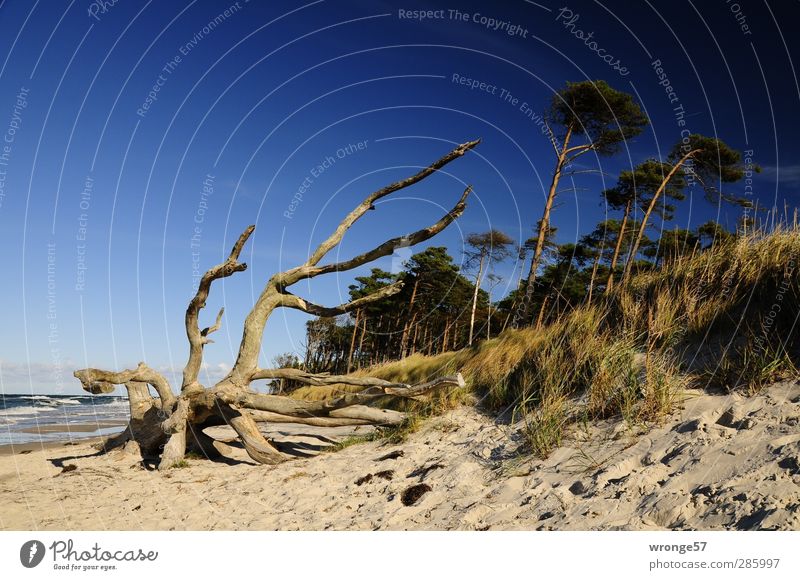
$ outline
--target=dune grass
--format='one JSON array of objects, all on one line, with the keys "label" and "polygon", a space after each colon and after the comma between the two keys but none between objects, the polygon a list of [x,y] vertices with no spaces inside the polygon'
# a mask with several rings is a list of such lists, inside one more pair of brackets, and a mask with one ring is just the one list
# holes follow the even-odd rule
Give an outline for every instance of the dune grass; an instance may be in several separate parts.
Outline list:
[{"label": "dune grass", "polygon": [[[459,367],[464,364],[468,357],[464,351],[442,353],[435,356],[427,356],[419,354],[413,354],[401,360],[393,361],[363,369],[353,371],[352,376],[368,376],[396,382],[412,384],[426,381],[439,376],[458,372]],[[291,393],[292,397],[310,401],[325,400],[340,394],[360,390],[364,388],[352,385],[339,384],[322,386],[307,386],[298,388]]]},{"label": "dune grass", "polygon": [[[580,305],[540,328],[513,329],[469,349],[432,356],[417,355],[356,372],[397,382],[416,383],[444,374],[462,372],[469,392],[446,393],[427,404],[412,403],[410,409],[427,416],[469,399],[470,392],[496,411],[509,411],[522,420],[530,453],[543,457],[560,444],[569,425],[579,420],[619,417],[633,425],[662,421],[672,413],[686,387],[741,391],[752,395],[771,382],[797,376],[797,330],[799,283],[796,261],[800,255],[800,228],[779,226],[768,233],[758,230],[667,264],[657,270],[638,274],[629,283],[589,304]],[[292,395],[306,399],[322,399],[353,388],[342,386],[301,388]]]}]

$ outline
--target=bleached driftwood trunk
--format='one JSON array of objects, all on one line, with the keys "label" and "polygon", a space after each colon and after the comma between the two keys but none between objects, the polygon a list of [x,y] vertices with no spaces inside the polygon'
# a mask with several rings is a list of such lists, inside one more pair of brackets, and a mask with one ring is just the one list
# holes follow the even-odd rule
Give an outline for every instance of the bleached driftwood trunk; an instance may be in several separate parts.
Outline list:
[{"label": "bleached driftwood trunk", "polygon": [[[392,284],[362,298],[334,307],[319,306],[289,292],[287,288],[300,281],[324,274],[351,270],[393,253],[396,248],[414,245],[431,238],[443,230],[463,213],[471,187],[467,187],[454,207],[435,223],[408,235],[388,240],[369,251],[343,262],[320,265],[324,257],[339,244],[350,227],[369,210],[374,208],[374,202],[394,192],[419,182],[478,145],[478,140],[462,144],[434,163],[412,176],[374,192],[346,216],[332,234],[319,245],[304,264],[272,276],[246,318],[237,358],[229,374],[215,385],[206,388],[198,379],[205,345],[212,342],[208,336],[220,328],[224,310],[220,310],[213,325],[201,330],[198,316],[206,304],[213,281],[247,269],[238,258],[256,226],[250,226],[240,235],[227,259],[205,272],[186,311],[185,323],[190,355],[184,369],[180,393],[175,395],[165,377],[142,362],[134,369],[116,372],[87,368],[74,373],[88,392],[110,394],[118,384],[127,388],[131,412],[130,424],[124,432],[103,442],[102,449],[109,449],[132,440],[137,442],[143,455],[160,456],[159,469],[169,468],[180,461],[189,449],[210,456],[217,454],[212,439],[202,431],[207,427],[226,423],[234,429],[251,458],[261,463],[274,464],[291,458],[276,449],[259,431],[258,422],[292,422],[320,426],[365,425],[389,425],[401,423],[405,417],[403,413],[371,407],[369,403],[386,396],[413,398],[424,396],[437,389],[464,385],[460,374],[415,385],[388,382],[377,378],[312,374],[296,369],[261,369],[258,364],[264,328],[269,317],[276,308],[287,307],[320,316],[334,316],[352,311],[400,291],[401,283]],[[355,385],[364,389],[331,400],[307,402],[285,396],[260,394],[249,388],[255,380],[287,379],[311,385]],[[151,396],[150,387],[158,396]]]}]

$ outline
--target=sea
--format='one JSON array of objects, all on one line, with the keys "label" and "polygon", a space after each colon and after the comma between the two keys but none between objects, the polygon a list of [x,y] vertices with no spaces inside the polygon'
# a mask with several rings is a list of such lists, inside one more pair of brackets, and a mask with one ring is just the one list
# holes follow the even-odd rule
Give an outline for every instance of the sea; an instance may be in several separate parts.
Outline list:
[{"label": "sea", "polygon": [[66,441],[109,434],[121,431],[129,418],[129,405],[126,397],[116,396],[73,395],[7,394],[0,393],[0,445],[56,441],[62,440]]}]

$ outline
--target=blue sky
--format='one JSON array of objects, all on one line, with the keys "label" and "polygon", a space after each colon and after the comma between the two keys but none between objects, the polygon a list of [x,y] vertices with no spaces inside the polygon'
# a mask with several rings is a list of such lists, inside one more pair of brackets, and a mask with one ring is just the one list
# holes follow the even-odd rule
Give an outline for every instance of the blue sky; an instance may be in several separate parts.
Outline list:
[{"label": "blue sky", "polygon": [[[101,10],[96,3],[5,0],[0,7],[0,155],[0,242],[5,270],[0,295],[4,309],[0,351],[0,388],[6,392],[79,392],[71,371],[87,366],[122,369],[143,361],[166,372],[181,370],[187,354],[182,316],[199,273],[222,260],[241,231],[252,222],[258,227],[244,254],[249,270],[216,284],[204,315],[209,324],[220,305],[226,308],[222,329],[207,349],[208,381],[226,370],[235,357],[243,319],[271,273],[299,264],[364,195],[433,161],[456,144],[481,136],[481,147],[440,174],[383,201],[350,231],[340,249],[343,258],[435,221],[471,183],[476,191],[464,216],[430,244],[446,245],[459,261],[464,235],[496,227],[523,241],[540,215],[554,159],[552,149],[529,114],[540,113],[564,82],[602,78],[616,88],[637,94],[653,124],[613,158],[581,159],[586,168],[605,172],[576,176],[576,192],[564,192],[552,218],[562,242],[573,240],[607,216],[598,192],[614,183],[617,172],[650,156],[664,155],[680,135],[670,97],[651,64],[660,59],[692,131],[716,135],[738,149],[750,149],[765,171],[754,184],[761,205],[797,205],[800,176],[796,142],[787,136],[797,124],[799,89],[791,60],[799,55],[786,24],[798,16],[794,4],[773,2],[540,2],[460,3],[458,16],[446,4],[431,2],[171,2],[121,0]],[[278,353],[303,350],[305,314],[289,311],[275,313],[264,336],[264,364]],[[673,225],[693,226],[714,217],[733,225],[740,209],[708,206],[699,193],[681,204]],[[342,303],[355,272],[298,285],[293,290],[321,304]],[[514,262],[497,267],[506,280],[495,290],[495,299],[514,284]],[[471,90],[461,78],[486,83]],[[375,265],[391,270],[391,257]],[[431,11],[421,20],[411,11]],[[295,193],[307,183],[299,203]]]}]

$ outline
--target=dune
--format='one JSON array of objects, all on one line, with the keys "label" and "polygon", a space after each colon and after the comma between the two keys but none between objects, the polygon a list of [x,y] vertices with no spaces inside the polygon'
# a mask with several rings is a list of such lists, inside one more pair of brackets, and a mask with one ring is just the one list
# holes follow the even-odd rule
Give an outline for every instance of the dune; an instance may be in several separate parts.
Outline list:
[{"label": "dune", "polygon": [[[680,409],[657,426],[631,428],[623,422],[609,420],[573,429],[558,448],[543,461],[519,453],[521,425],[503,424],[471,407],[462,407],[430,420],[400,444],[372,441],[274,466],[254,465],[243,450],[230,446],[225,462],[190,459],[186,467],[157,472],[123,449],[102,456],[87,444],[53,447],[0,456],[0,528],[52,530],[239,530],[648,530],[681,529],[709,530],[800,529],[800,383],[778,383],[751,397],[688,391]],[[281,444],[314,453],[353,432],[345,429],[332,433],[305,426],[281,425],[268,434]],[[225,437],[225,429],[217,428],[216,437]]]}]

